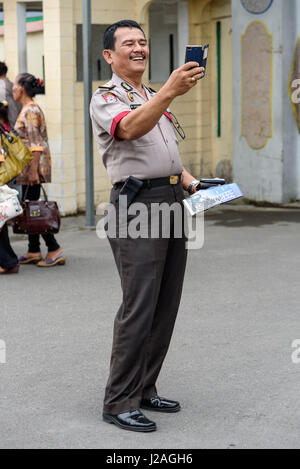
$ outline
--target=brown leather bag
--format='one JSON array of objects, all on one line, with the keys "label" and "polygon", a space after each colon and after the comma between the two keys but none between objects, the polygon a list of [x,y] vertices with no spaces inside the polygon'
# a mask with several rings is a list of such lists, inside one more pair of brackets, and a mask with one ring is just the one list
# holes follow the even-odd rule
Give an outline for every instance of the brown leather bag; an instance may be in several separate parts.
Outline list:
[{"label": "brown leather bag", "polygon": [[26,200],[29,186],[28,186],[22,203],[23,213],[22,215],[14,220],[13,231],[16,234],[37,234],[41,235],[46,234],[55,234],[59,233],[61,220],[57,203],[53,201],[48,201],[47,195],[43,186],[41,185],[45,200],[31,201]]}]

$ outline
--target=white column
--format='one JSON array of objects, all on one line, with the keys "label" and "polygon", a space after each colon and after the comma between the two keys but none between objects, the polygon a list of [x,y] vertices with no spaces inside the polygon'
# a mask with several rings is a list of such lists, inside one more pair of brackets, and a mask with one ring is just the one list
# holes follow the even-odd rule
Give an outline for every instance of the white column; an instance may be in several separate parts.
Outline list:
[{"label": "white column", "polygon": [[188,4],[188,0],[178,0],[178,14],[177,12],[178,18],[178,66],[182,66],[185,61],[185,55],[186,47],[189,43],[189,23]]},{"label": "white column", "polygon": [[17,17],[18,39],[18,57],[19,73],[23,73],[27,72],[27,44],[26,21],[26,3],[17,2]]},{"label": "white column", "polygon": [[[282,19],[283,23],[282,32],[282,43],[283,47],[282,52],[276,52],[277,55],[282,55],[282,65],[280,70],[283,77],[282,84],[282,97],[283,101],[282,114],[283,138],[283,163],[284,167],[283,186],[284,200],[300,200],[300,163],[299,159],[300,149],[300,139],[292,103],[287,84],[290,83],[290,74],[296,50],[296,46],[300,31],[300,6],[298,0],[290,0],[288,9],[283,1],[282,4]],[[298,48],[296,64],[299,63],[299,46]],[[295,78],[300,79],[299,71]],[[300,66],[297,66],[298,71]]]},{"label": "white column", "polygon": [[43,0],[44,24],[44,40],[46,87],[45,103],[46,107],[46,118],[52,161],[52,182],[49,186],[49,198],[58,202],[62,214],[74,214],[77,210],[76,163],[75,106],[76,58],[75,48],[76,44],[75,37],[73,0]]},{"label": "white column", "polygon": [[[251,14],[243,8],[242,3],[232,0],[233,52],[234,142],[234,173],[235,181],[239,183],[246,197],[254,200],[281,203],[299,198],[299,176],[300,172],[298,160],[299,144],[299,135],[297,125],[287,87],[297,36],[300,32],[300,26],[295,18],[297,11],[298,0],[290,0],[287,8],[286,3],[276,0],[271,4],[269,9],[261,14]],[[246,121],[243,125],[243,106],[242,92],[243,83],[247,83],[242,67],[242,56],[246,61],[247,55],[247,50],[243,51],[242,46],[244,35],[253,22],[263,23],[266,30],[266,34],[270,35],[272,43],[272,64],[269,77],[263,76],[257,68],[257,90],[268,82],[271,92],[271,135],[265,142],[264,146],[257,148],[243,135],[248,124],[250,130],[255,128],[256,119],[265,103],[255,104],[252,109],[252,114],[248,114]],[[259,54],[265,52],[254,44],[256,60],[259,64]],[[262,136],[265,131],[262,125],[260,132],[256,132],[256,139]],[[243,92],[243,96],[247,98],[247,93]],[[249,110],[249,100],[246,104]]]}]

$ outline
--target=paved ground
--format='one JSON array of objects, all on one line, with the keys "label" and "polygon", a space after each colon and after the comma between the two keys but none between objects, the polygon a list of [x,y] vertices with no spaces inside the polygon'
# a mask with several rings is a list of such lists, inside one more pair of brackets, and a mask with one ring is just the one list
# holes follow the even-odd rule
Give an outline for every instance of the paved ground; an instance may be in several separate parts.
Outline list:
[{"label": "paved ground", "polygon": [[[162,395],[179,399],[183,408],[181,413],[173,415],[147,414],[157,420],[158,432],[149,435],[126,432],[101,421],[102,398],[108,371],[113,319],[121,299],[119,284],[108,243],[97,239],[95,232],[81,230],[82,218],[64,220],[64,229],[59,238],[68,257],[68,266],[42,271],[34,267],[23,268],[19,276],[1,277],[0,338],[6,341],[8,363],[0,365],[0,448],[7,448],[250,448],[299,448],[300,416],[300,366],[292,363],[292,342],[300,337],[300,260],[300,209],[260,209],[248,207],[228,206],[220,210],[211,211],[206,218],[206,237],[204,249],[190,253],[182,306],[171,348],[160,377],[159,388]],[[18,254],[23,254],[26,242],[19,240],[13,243]]]}]

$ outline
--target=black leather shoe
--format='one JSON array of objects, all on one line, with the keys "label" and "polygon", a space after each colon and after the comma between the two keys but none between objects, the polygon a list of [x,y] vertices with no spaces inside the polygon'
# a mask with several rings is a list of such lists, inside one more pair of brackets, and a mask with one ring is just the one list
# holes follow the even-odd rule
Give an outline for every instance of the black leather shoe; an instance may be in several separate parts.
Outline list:
[{"label": "black leather shoe", "polygon": [[130,412],[118,414],[119,415],[114,415],[103,413],[103,420],[108,423],[114,424],[123,429],[138,432],[151,432],[157,430],[155,422],[151,421],[139,410],[135,410]]},{"label": "black leather shoe", "polygon": [[141,406],[141,408],[153,411],[172,413],[172,412],[176,412],[180,411],[181,408],[179,402],[173,401],[157,396],[150,399],[142,399]]}]

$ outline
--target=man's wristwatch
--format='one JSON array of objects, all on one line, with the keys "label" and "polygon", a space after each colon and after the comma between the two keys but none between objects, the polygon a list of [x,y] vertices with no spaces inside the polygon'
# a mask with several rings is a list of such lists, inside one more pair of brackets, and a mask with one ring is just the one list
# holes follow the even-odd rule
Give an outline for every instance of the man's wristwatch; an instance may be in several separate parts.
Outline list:
[{"label": "man's wristwatch", "polygon": [[195,180],[191,182],[187,189],[187,192],[191,195],[193,194],[193,190],[194,186],[198,186],[200,183],[200,181],[199,180]]}]

